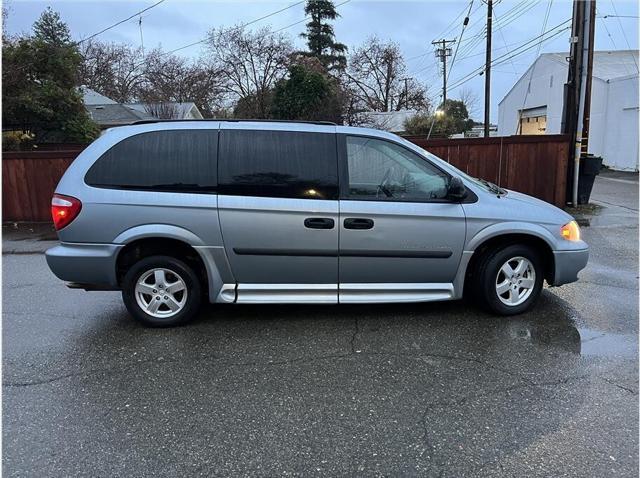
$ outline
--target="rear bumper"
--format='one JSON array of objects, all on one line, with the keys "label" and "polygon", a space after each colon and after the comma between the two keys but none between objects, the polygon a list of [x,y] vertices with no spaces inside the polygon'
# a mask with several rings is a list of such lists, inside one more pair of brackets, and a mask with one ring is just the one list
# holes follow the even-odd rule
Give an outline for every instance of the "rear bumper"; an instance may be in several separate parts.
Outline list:
[{"label": "rear bumper", "polygon": [[564,251],[554,251],[554,273],[553,282],[551,285],[557,286],[577,281],[578,279],[578,272],[585,268],[587,264],[589,256],[589,249],[585,249]]},{"label": "rear bumper", "polygon": [[63,281],[80,284],[97,286],[103,289],[118,289],[116,274],[116,262],[117,254],[122,245],[102,244],[63,243],[46,251],[46,259],[49,267],[54,274]]}]

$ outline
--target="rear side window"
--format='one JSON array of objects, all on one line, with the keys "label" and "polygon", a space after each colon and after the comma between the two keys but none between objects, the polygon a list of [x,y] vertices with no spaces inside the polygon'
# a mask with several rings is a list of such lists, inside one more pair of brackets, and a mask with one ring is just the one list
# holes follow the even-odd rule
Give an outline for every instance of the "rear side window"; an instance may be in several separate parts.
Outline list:
[{"label": "rear side window", "polygon": [[309,199],[337,199],[338,193],[336,134],[325,133],[251,130],[221,130],[220,135],[219,194],[271,197],[279,197]]},{"label": "rear side window", "polygon": [[165,130],[138,134],[125,139],[108,150],[96,161],[86,174],[85,182],[92,186],[109,188],[188,192],[208,192],[216,190],[217,178],[217,167],[216,160],[218,130]]}]

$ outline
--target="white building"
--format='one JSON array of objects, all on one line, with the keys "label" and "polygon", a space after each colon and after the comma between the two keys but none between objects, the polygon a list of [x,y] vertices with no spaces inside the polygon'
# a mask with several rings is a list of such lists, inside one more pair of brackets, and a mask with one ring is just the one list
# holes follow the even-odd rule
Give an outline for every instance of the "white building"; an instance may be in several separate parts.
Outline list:
[{"label": "white building", "polygon": [[[603,157],[603,163],[614,170],[638,171],[639,109],[638,67],[639,62],[637,49],[620,51],[595,51],[594,57],[589,140],[588,145],[589,153]],[[564,88],[568,73],[567,53],[548,53],[540,55],[506,95],[499,104],[498,135],[503,136],[522,134],[557,134],[561,132]]]}]

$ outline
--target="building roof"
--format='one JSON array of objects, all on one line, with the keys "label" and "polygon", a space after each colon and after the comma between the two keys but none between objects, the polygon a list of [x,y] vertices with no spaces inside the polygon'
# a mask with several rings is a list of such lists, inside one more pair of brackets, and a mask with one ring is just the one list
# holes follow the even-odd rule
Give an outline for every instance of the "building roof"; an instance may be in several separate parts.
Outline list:
[{"label": "building roof", "polygon": [[[613,51],[594,51],[593,76],[602,80],[607,81],[628,76],[638,75],[639,55],[639,50],[615,50]],[[559,62],[568,67],[567,58],[570,54],[560,52],[556,53],[548,53],[542,54],[539,58],[545,57],[555,61]]]},{"label": "building roof", "polygon": [[[593,75],[594,77],[606,82],[617,79],[639,76],[639,71],[636,65],[640,65],[638,50],[616,50],[612,51],[594,51],[594,56]],[[568,52],[558,52],[554,53],[544,53],[539,56],[515,82],[509,90],[502,98],[498,104],[502,104],[520,82],[527,78],[534,66],[542,59],[546,59],[562,65],[562,66],[568,70]]]},{"label": "building roof", "polygon": [[98,105],[113,104],[117,104],[117,102],[83,85],[78,88],[80,92],[83,96],[83,100],[85,105]]},{"label": "building roof", "polygon": [[116,103],[114,104],[86,104],[85,107],[93,121],[99,125],[108,127],[129,124],[137,121],[144,120],[154,119],[154,117],[144,112],[140,112],[121,104]]}]

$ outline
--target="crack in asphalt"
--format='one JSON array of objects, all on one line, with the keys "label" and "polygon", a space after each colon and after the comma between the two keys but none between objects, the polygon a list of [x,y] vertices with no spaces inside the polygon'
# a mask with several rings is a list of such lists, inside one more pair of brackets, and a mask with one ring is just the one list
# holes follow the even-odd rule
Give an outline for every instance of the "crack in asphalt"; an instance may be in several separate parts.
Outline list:
[{"label": "crack in asphalt", "polygon": [[602,380],[610,384],[628,392],[634,395],[638,395],[638,391],[625,386],[620,384],[616,382],[603,377],[600,377]]}]

